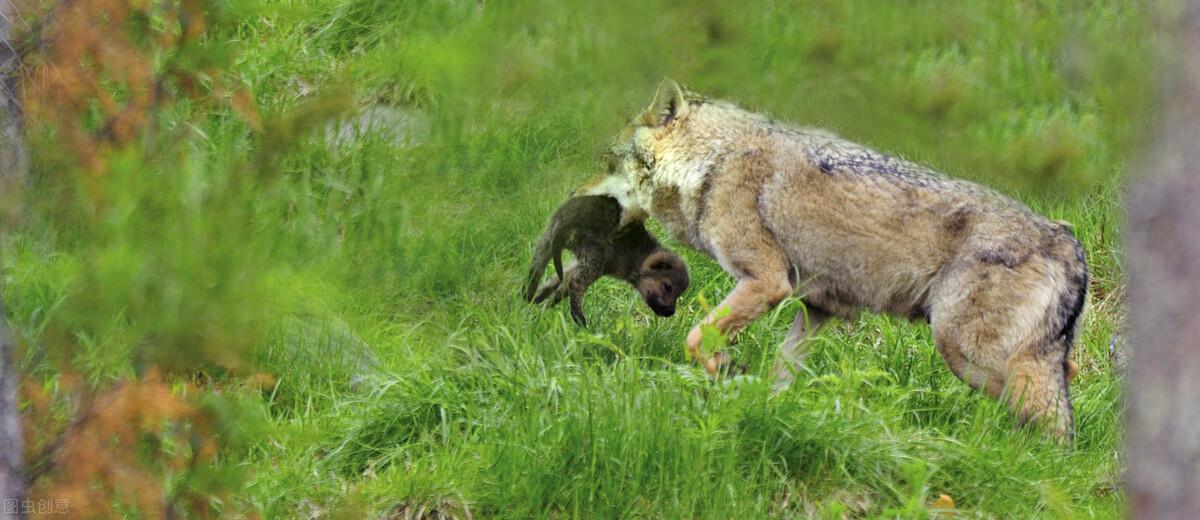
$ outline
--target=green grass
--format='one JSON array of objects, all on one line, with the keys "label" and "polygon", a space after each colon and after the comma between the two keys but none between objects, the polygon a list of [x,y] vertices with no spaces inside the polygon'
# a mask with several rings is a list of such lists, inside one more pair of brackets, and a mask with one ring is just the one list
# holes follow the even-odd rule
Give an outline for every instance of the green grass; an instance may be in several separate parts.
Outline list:
[{"label": "green grass", "polygon": [[[30,219],[3,242],[4,299],[25,348],[23,370],[31,380],[52,381],[66,362],[100,386],[163,364],[220,381],[243,439],[220,459],[245,474],[227,510],[253,509],[272,519],[312,514],[508,517],[928,517],[931,500],[945,492],[971,517],[1122,517],[1121,381],[1107,360],[1108,343],[1123,323],[1119,192],[1152,106],[1155,40],[1141,5],[1114,1],[585,2],[345,1],[266,1],[243,9],[240,22],[213,31],[242,49],[232,71],[251,86],[268,131],[258,135],[227,112],[183,107],[159,115],[167,128],[192,128],[167,149],[121,151],[108,159],[104,204],[91,204],[45,140],[34,142],[35,190]],[[789,391],[772,396],[763,380],[799,302],[791,300],[750,327],[733,348],[755,378],[715,384],[684,360],[683,337],[704,311],[732,288],[732,280],[702,254],[686,251],[694,282],[674,319],[654,318],[626,285],[603,281],[588,294],[589,328],[574,327],[565,309],[529,307],[517,297],[531,246],[554,207],[597,166],[598,151],[649,99],[662,77],[798,124],[825,126],[851,138],[1008,192],[1051,217],[1071,221],[1088,252],[1094,282],[1075,357],[1084,369],[1072,388],[1079,437],[1073,450],[1057,448],[954,378],[934,351],[927,327],[877,315],[834,324],[815,340],[806,373]],[[393,110],[401,122],[336,139],[326,128],[369,108]],[[239,383],[254,371],[272,374],[277,382],[265,390]]]}]

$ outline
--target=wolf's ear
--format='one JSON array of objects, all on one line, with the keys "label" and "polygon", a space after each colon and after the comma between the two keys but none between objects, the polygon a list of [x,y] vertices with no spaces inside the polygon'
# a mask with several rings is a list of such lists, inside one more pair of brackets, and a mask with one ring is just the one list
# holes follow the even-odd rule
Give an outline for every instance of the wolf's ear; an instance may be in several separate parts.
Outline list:
[{"label": "wolf's ear", "polygon": [[688,105],[681,87],[674,81],[666,78],[659,86],[654,100],[642,115],[641,120],[644,125],[652,127],[664,126],[671,121],[680,117],[686,112]]}]

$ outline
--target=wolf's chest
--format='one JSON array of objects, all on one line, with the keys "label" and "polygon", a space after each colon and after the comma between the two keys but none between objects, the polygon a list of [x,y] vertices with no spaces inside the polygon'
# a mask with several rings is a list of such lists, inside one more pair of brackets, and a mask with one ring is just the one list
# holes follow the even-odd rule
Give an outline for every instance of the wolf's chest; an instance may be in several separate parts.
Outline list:
[{"label": "wolf's chest", "polygon": [[698,235],[698,222],[706,182],[716,169],[704,163],[688,165],[665,162],[651,172],[635,177],[634,182],[636,196],[649,215],[662,224],[675,240],[686,243],[698,249],[704,249],[703,240]]}]

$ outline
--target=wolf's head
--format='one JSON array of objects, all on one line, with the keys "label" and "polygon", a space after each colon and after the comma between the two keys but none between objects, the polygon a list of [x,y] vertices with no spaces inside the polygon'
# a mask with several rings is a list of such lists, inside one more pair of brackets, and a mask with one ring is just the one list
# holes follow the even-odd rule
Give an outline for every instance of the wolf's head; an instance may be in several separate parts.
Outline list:
[{"label": "wolf's head", "polygon": [[616,139],[609,151],[606,163],[609,174],[632,179],[642,179],[647,178],[663,156],[670,143],[682,139],[686,128],[692,122],[690,117],[695,110],[703,105],[703,101],[696,95],[687,93],[673,80],[665,80],[659,87],[654,99],[644,111],[633,118]]},{"label": "wolf's head", "polygon": [[610,149],[607,164],[610,174],[636,180],[649,178],[651,172],[675,168],[695,168],[697,162],[711,156],[721,144],[734,141],[736,137],[762,128],[769,120],[764,116],[747,111],[727,102],[707,99],[697,94],[686,91],[676,82],[668,79],[660,84],[653,100],[648,107],[633,119],[619,135]]}]

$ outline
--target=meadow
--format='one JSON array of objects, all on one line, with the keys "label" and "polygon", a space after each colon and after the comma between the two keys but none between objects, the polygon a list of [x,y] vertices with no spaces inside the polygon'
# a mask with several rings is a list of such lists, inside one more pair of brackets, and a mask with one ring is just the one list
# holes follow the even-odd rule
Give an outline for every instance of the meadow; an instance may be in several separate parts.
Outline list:
[{"label": "meadow", "polygon": [[[230,6],[204,37],[223,45],[229,74],[251,94],[250,109],[177,102],[154,111],[152,133],[101,154],[102,176],[68,160],[54,131],[31,123],[32,178],[25,218],[2,239],[3,296],[20,344],[27,414],[35,438],[68,423],[80,406],[74,395],[154,377],[209,418],[217,453],[202,465],[153,465],[190,448],[165,441],[137,441],[151,486],[178,512],[196,501],[216,516],[279,518],[659,518],[929,518],[951,498],[959,515],[988,518],[1108,518],[1124,516],[1121,373],[1109,350],[1123,328],[1122,191],[1152,118],[1158,45],[1152,21],[1138,3],[1117,1],[668,1],[267,0]],[[599,166],[600,153],[664,78],[800,125],[812,125],[1005,192],[1052,218],[1070,221],[1087,252],[1092,278],[1086,314],[1073,355],[1082,370],[1071,388],[1078,426],[1075,446],[1067,450],[1018,425],[1005,409],[956,380],[935,352],[927,326],[875,314],[833,324],[814,340],[805,373],[789,390],[774,395],[763,381],[800,301],[790,300],[746,330],[731,349],[755,377],[714,382],[687,361],[682,342],[689,328],[732,288],[732,279],[707,257],[667,241],[688,260],[693,282],[674,318],[656,318],[627,285],[604,280],[587,295],[588,327],[576,327],[564,307],[544,309],[519,300],[520,285],[534,242],[553,209]],[[125,516],[161,516],[113,488],[114,511]],[[50,471],[33,490],[53,497],[58,475]]]}]

